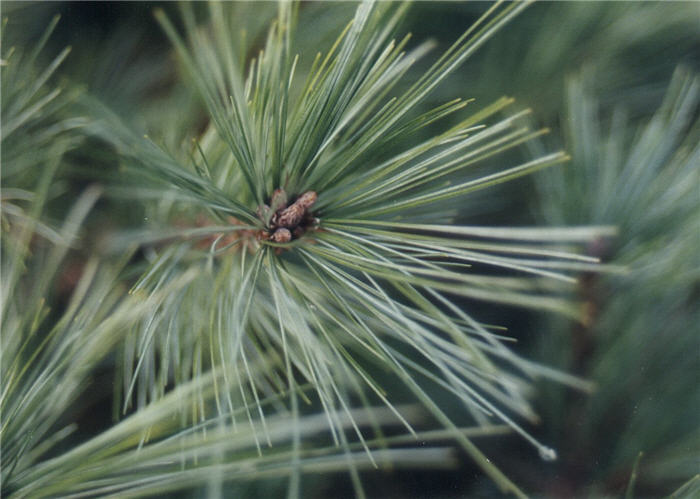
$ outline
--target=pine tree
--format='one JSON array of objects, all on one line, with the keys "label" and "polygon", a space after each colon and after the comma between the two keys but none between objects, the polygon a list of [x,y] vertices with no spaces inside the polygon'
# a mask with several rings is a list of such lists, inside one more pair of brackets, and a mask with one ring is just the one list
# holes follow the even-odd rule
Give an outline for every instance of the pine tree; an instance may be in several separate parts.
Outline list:
[{"label": "pine tree", "polygon": [[[120,30],[107,44],[79,47],[79,61],[59,79],[69,48],[43,63],[57,17],[39,41],[2,49],[2,299],[0,426],[2,494],[13,497],[208,495],[323,495],[312,474],[348,472],[355,496],[366,496],[362,474],[373,469],[448,467],[459,464],[459,446],[500,490],[524,497],[515,481],[539,491],[532,480],[500,471],[504,456],[485,454],[474,439],[511,432],[536,448],[543,460],[534,476],[545,473],[557,449],[566,453],[557,468],[564,471],[577,454],[576,442],[557,433],[574,416],[584,419],[577,441],[591,441],[608,423],[608,407],[639,402],[628,432],[612,443],[603,478],[576,484],[571,493],[650,490],[664,481],[679,485],[692,474],[694,423],[679,413],[656,432],[660,403],[698,405],[681,382],[648,403],[623,397],[629,383],[609,381],[646,365],[663,386],[671,385],[698,360],[682,354],[698,343],[687,332],[696,321],[691,299],[697,282],[690,234],[697,223],[697,77],[679,72],[661,109],[642,132],[631,139],[635,123],[616,112],[609,128],[601,127],[591,90],[577,79],[570,85],[567,153],[544,145],[546,132],[508,97],[476,102],[455,95],[455,73],[492,37],[495,57],[527,3],[494,3],[444,51],[402,33],[409,4],[367,1],[356,5],[189,3],[154,14],[174,50],[168,59],[145,50],[133,65],[124,62],[139,44],[132,30]],[[456,224],[466,210],[503,195],[502,184],[542,170],[536,177],[541,227]],[[504,312],[514,307],[550,317],[545,328],[561,340],[545,342],[553,353],[541,365],[511,348],[519,333],[484,321],[482,307]],[[113,398],[113,413],[87,433],[92,388]],[[595,335],[596,350],[583,367],[565,360],[578,337]],[[587,52],[564,42],[538,64],[556,73],[570,54]],[[564,387],[590,393],[591,382],[599,384],[585,410],[564,403]],[[512,79],[516,95],[547,94],[522,71]],[[652,24],[659,40],[687,22],[680,10],[665,23]],[[652,359],[646,346],[662,328],[674,344]],[[127,215],[128,226],[99,227],[109,209]],[[537,55],[553,36],[544,27],[528,48]],[[477,84],[500,95],[498,68]],[[546,445],[527,430],[543,414]],[[621,27],[624,8],[601,8]],[[94,378],[105,373],[115,380],[113,393]],[[536,116],[552,116],[555,99],[550,97]],[[622,81],[613,71],[594,90]],[[686,359],[669,370],[663,356]],[[621,46],[603,59],[620,63]],[[676,494],[698,488],[691,479]],[[610,290],[602,303],[592,290]],[[648,27],[650,15],[632,24]],[[579,6],[566,12],[598,12]],[[629,321],[631,303],[639,314]],[[668,285],[675,291],[657,299]]]}]

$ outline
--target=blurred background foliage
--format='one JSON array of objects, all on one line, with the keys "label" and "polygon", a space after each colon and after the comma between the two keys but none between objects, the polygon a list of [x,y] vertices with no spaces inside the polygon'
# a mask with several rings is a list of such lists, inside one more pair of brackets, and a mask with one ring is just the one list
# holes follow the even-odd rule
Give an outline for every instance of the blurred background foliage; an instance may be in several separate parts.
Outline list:
[{"label": "blurred background foliage", "polygon": [[[477,99],[472,105],[481,107],[504,95],[515,96],[518,107],[532,109],[531,120],[551,130],[540,142],[513,154],[527,156],[540,147],[563,147],[573,158],[567,165],[491,189],[455,207],[456,220],[468,224],[541,224],[564,225],[611,224],[620,228],[617,238],[592,242],[588,253],[621,268],[606,275],[584,275],[573,297],[584,302],[586,321],[577,323],[482,304],[481,320],[506,325],[520,338],[516,349],[524,355],[594,382],[593,394],[576,392],[548,382],[533,397],[541,422],[528,429],[559,452],[559,461],[542,462],[516,437],[493,438],[482,447],[525,491],[539,497],[620,496],[629,488],[633,496],[655,497],[669,494],[697,473],[700,456],[700,330],[700,159],[699,138],[700,8],[696,2],[586,2],[538,2],[509,24],[433,94],[426,106],[458,97]],[[155,7],[176,11],[170,2],[4,2],[3,55],[7,46],[28,47],[43,34],[57,12],[62,18],[38,58],[46,68],[71,45],[71,51],[47,78],[50,88],[60,88],[68,97],[61,106],[78,106],[79,96],[96,98],[169,150],[185,147],[206,125],[206,115],[179,72],[170,46],[152,14]],[[20,148],[31,141],[19,134],[37,134],[51,126],[52,134],[30,140],[49,140],[61,161],[46,197],[48,219],[62,219],[86,185],[118,178],[117,166],[106,144],[67,133],[82,123],[60,107],[46,107],[33,124],[10,130],[20,91],[3,79],[3,186],[33,190],[43,181],[38,168],[10,170],[11,153],[34,165],[35,157]],[[497,490],[460,454],[453,469],[362,473],[362,477],[372,497],[428,497],[491,496]],[[439,52],[450,45],[490,4],[479,2],[417,2],[411,9],[401,30],[413,32],[413,44],[434,38]],[[354,3],[304,2],[296,42],[302,57],[299,73],[302,77],[316,52],[326,49],[356,8]],[[66,256],[70,263],[97,251],[94,241],[120,227],[138,226],[144,216],[137,205],[104,196],[84,222],[94,244]],[[110,426],[111,390],[107,383],[93,380],[87,392],[93,399],[78,420],[84,438]],[[246,37],[261,44],[276,7],[270,2],[237,3]],[[348,477],[338,474],[308,479],[310,492],[319,497],[352,495]],[[425,67],[421,60],[412,71],[415,79]],[[691,482],[682,493],[697,491]]]}]

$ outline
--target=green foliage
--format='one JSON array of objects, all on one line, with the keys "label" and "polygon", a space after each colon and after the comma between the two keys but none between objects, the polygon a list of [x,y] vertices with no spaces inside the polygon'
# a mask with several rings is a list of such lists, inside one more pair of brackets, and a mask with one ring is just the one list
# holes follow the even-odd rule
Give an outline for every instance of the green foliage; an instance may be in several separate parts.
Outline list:
[{"label": "green foliage", "polygon": [[[0,131],[3,143],[3,156],[2,181],[5,186],[34,188],[36,180],[40,177],[36,170],[46,158],[46,149],[53,149],[53,155],[58,156],[75,145],[77,138],[71,131],[85,123],[81,118],[65,117],[65,109],[76,96],[75,90],[66,92],[61,87],[47,86],[47,82],[70,52],[70,48],[63,49],[46,67],[37,72],[35,63],[59,19],[56,16],[44,34],[32,50],[23,50],[23,47],[12,46],[2,52],[2,125]],[[3,25],[2,36],[7,32]]]},{"label": "green foliage", "polygon": [[[661,1],[627,2],[588,1],[584,2],[537,2],[519,17],[516,28],[502,30],[460,72],[459,84],[469,88],[470,96],[479,99],[490,99],[510,94],[524,105],[531,106],[538,120],[553,128],[562,116],[561,105],[566,95],[567,77],[586,68],[588,89],[607,107],[623,98],[629,103],[628,110],[635,117],[648,115],[656,106],[670,75],[680,62],[697,65],[697,49],[700,38],[697,27],[697,7],[694,2],[665,2]],[[452,19],[478,11],[478,4],[466,2],[455,4],[450,2],[434,8],[444,10],[444,19]],[[431,6],[418,3],[415,13],[417,17],[423,9],[430,12]],[[446,91],[459,91],[447,86]]]},{"label": "green foliage", "polygon": [[[696,113],[700,97],[700,81],[696,75],[682,68],[675,73],[660,109],[642,126],[632,127],[621,105],[605,121],[600,117],[597,102],[590,95],[584,78],[569,81],[567,130],[568,148],[576,159],[567,167],[540,177],[544,216],[555,223],[610,223],[619,227],[619,236],[613,240],[602,239],[591,245],[588,252],[627,267],[627,274],[586,278],[579,287],[579,295],[587,301],[588,317],[585,327],[573,327],[574,342],[550,342],[548,358],[569,360],[560,367],[596,381],[597,391],[579,410],[574,427],[565,412],[550,415],[553,422],[560,416],[561,431],[566,433],[571,459],[594,455],[600,460],[592,487],[613,490],[620,475],[628,475],[639,452],[645,452],[639,464],[639,481],[678,483],[692,474],[697,462],[698,436],[696,415],[700,400],[696,390],[689,393],[682,380],[697,368],[697,336],[688,333],[695,329],[700,317],[693,302],[697,292],[700,264],[696,250],[700,241],[700,204],[697,192],[700,157],[700,122]],[[623,418],[626,426],[618,435],[599,443],[594,436]],[[559,403],[546,402],[545,407],[558,407],[565,394],[557,393]],[[636,396],[643,389],[645,397]]]},{"label": "green foliage", "polygon": [[[553,153],[489,175],[469,174],[471,166],[540,135],[522,124],[520,114],[496,118],[511,101],[502,98],[429,139],[405,146],[414,134],[428,124],[461,110],[466,104],[457,99],[420,113],[416,106],[470,54],[524,6],[519,4],[495,5],[418,79],[395,97],[388,96],[399,79],[428,48],[423,44],[404,54],[406,40],[390,41],[407,5],[363,3],[326,56],[318,55],[300,87],[294,74],[299,56],[293,56],[295,8],[283,3],[261,51],[244,72],[242,60],[250,48],[238,44],[234,10],[212,3],[209,28],[198,27],[189,4],[183,5],[184,41],[164,14],[157,13],[210,116],[211,123],[189,158],[177,158],[128,130],[107,114],[95,131],[114,144],[125,159],[126,171],[150,182],[142,192],[145,197],[161,199],[147,216],[168,240],[154,248],[152,262],[131,292],[151,296],[183,273],[194,272],[198,277],[180,293],[169,293],[127,343],[124,390],[126,403],[142,406],[165,395],[170,382],[184,383],[213,368],[223,370],[223,381],[216,387],[218,413],[234,413],[242,406],[251,428],[265,430],[267,417],[259,399],[275,391],[289,390],[293,418],[299,418],[298,385],[309,382],[328,417],[334,440],[346,447],[344,431],[329,415],[357,404],[384,403],[411,434],[415,431],[395,405],[387,379],[400,381],[439,423],[449,429],[486,472],[503,487],[518,491],[463,435],[423,385],[430,381],[457,397],[478,423],[505,422],[529,440],[545,459],[555,454],[523,431],[507,413],[533,418],[525,396],[531,380],[544,376],[584,387],[581,382],[519,358],[505,347],[502,338],[449,300],[451,295],[557,311],[574,316],[578,313],[547,281],[575,282],[570,273],[595,267],[596,260],[560,248],[562,243],[578,243],[610,229],[523,229],[450,226],[442,202],[542,169],[567,159],[563,153]],[[311,190],[318,194],[312,219],[289,244],[272,241],[271,213],[264,206],[279,186],[294,199]],[[480,269],[489,267],[515,272],[513,276],[493,276]],[[269,437],[256,431],[256,445],[262,446]],[[247,367],[253,364],[266,366],[255,374]],[[354,432],[361,443],[366,438],[355,424]],[[190,416],[195,421],[202,416],[196,406]],[[146,238],[159,237],[156,228]]]},{"label": "green foliage", "polygon": [[[180,417],[184,407],[198,406],[201,414],[214,405],[217,384],[224,383],[221,374],[205,373],[92,438],[79,437],[77,419],[87,407],[84,391],[94,375],[126,340],[135,322],[147,320],[160,303],[192,280],[193,273],[185,273],[146,297],[126,295],[123,270],[133,253],[133,248],[108,265],[95,255],[77,268],[66,262],[68,253],[81,243],[80,227],[101,193],[97,186],[90,187],[78,198],[59,227],[43,222],[58,170],[65,164],[64,152],[81,141],[70,124],[86,122],[63,117],[59,111],[70,107],[71,97],[49,89],[48,76],[60,64],[63,54],[41,73],[41,85],[27,84],[34,82],[33,64],[53,25],[25,65],[14,64],[20,59],[7,57],[2,72],[4,89],[17,99],[3,108],[2,163],[7,176],[3,178],[2,316],[0,362],[3,383],[0,398],[0,438],[2,442],[2,494],[12,497],[54,497],[72,494],[110,496],[158,494],[203,484],[215,491],[221,481],[235,479],[237,483],[290,474],[298,478],[299,471],[314,472],[362,468],[374,462],[400,466],[434,460],[444,466],[454,462],[448,449],[438,447],[393,451],[387,446],[404,443],[400,437],[366,441],[365,448],[377,451],[373,461],[352,442],[341,455],[335,446],[318,446],[305,453],[300,450],[300,439],[313,437],[326,429],[325,417],[332,417],[338,428],[370,424],[377,426],[391,423],[385,410],[376,409],[370,417],[361,408],[344,414],[308,415],[289,425],[290,415],[278,402],[283,393],[272,393],[259,403],[277,412],[263,426],[269,442],[276,445],[262,456],[255,449],[260,426],[242,429],[223,424],[221,418],[201,418],[192,426]],[[464,429],[466,435],[480,436],[500,429]],[[445,439],[445,433],[420,434],[424,441]],[[259,367],[252,364],[245,372],[259,373]],[[415,410],[403,408],[410,418]]]},{"label": "green foliage", "polygon": [[700,476],[696,474],[689,480],[675,491],[669,497],[673,499],[677,499],[695,497],[700,493]]},{"label": "green foliage", "polygon": [[[402,38],[408,3],[252,3],[183,4],[177,17],[170,5],[132,31],[135,9],[103,40],[88,44],[77,29],[74,55],[51,46],[56,17],[39,40],[2,50],[2,321],[0,357],[1,494],[12,497],[223,495],[311,497],[337,493],[308,475],[346,471],[358,498],[370,469],[462,467],[458,473],[472,475],[453,447],[456,442],[501,490],[524,496],[513,480],[538,493],[666,494],[696,472],[698,391],[688,389],[696,364],[698,256],[699,81],[691,70],[678,70],[657,113],[640,126],[640,102],[657,92],[652,85],[637,87],[624,98],[616,91],[666,75],[669,62],[639,70],[655,53],[680,54],[696,41],[691,5],[644,4],[634,16],[628,4],[542,4],[501,30],[526,8],[524,3],[417,5],[413,12],[486,13],[432,59],[437,42]],[[538,171],[531,191],[512,181],[514,198],[535,198],[544,227],[497,227],[473,214],[506,206],[504,183]],[[486,319],[487,309],[506,322],[513,306],[528,312],[553,312],[542,338],[543,366],[520,355],[527,348],[513,343],[527,325],[510,332]],[[567,79],[566,153],[543,145],[545,133],[503,93],[524,96],[539,118],[556,113],[565,73],[585,63],[584,75]],[[513,452],[482,452],[474,438],[516,432],[544,458],[533,467]],[[30,38],[53,8],[28,8],[12,6]],[[98,227],[105,215],[139,212],[140,226]],[[174,51],[144,41],[148,23],[160,23]],[[100,414],[93,430],[83,426],[102,399],[113,399],[113,421]],[[675,491],[674,497],[693,496],[697,476]],[[528,214],[506,209],[502,219],[521,222]],[[115,393],[95,377],[114,376]],[[465,87],[481,100],[455,98]],[[559,479],[538,484],[552,469]],[[471,57],[490,39],[482,58]],[[467,215],[475,226],[454,224]],[[543,430],[530,433],[542,414]]]}]

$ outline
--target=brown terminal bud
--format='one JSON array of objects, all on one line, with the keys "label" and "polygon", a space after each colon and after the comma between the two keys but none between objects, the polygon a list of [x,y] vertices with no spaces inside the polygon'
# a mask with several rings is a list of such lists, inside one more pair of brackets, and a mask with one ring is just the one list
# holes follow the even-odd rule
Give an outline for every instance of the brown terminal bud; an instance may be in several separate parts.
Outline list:
[{"label": "brown terminal bud", "polygon": [[276,218],[276,225],[282,227],[293,228],[299,224],[303,217],[305,213],[305,209],[301,205],[294,203],[283,211],[279,212]]},{"label": "brown terminal bud", "polygon": [[300,204],[305,210],[309,210],[314,203],[316,202],[317,198],[317,193],[313,191],[307,191],[298,198],[295,202],[295,204]]},{"label": "brown terminal bud", "polygon": [[272,241],[279,243],[285,243],[289,242],[292,238],[292,233],[286,228],[281,227],[277,229],[272,235]]},{"label": "brown terminal bud", "polygon": [[313,191],[308,191],[300,196],[292,205],[277,214],[276,223],[278,226],[290,228],[294,228],[301,222],[307,211],[315,202],[317,198],[317,194]]}]

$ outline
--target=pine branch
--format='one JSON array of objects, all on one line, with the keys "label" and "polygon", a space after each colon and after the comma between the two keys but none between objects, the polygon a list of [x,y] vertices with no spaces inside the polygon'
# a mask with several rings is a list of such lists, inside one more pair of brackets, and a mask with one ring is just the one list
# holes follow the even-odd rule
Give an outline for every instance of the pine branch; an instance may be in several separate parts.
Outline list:
[{"label": "pine branch", "polygon": [[[452,227],[438,204],[568,160],[564,153],[552,153],[486,176],[470,175],[471,166],[541,134],[528,130],[517,114],[497,119],[511,101],[503,99],[467,117],[444,133],[405,147],[425,125],[460,111],[464,106],[455,100],[426,111],[420,108],[427,95],[481,45],[526,5],[497,3],[409,88],[389,98],[396,82],[429,47],[423,45],[404,53],[405,42],[391,41],[406,6],[364,2],[326,55],[318,58],[301,87],[292,43],[296,7],[282,2],[263,48],[244,70],[233,10],[216,3],[211,7],[209,28],[197,26],[189,4],[183,5],[184,37],[161,11],[157,14],[212,122],[199,140],[193,158],[172,156],[101,110],[102,124],[92,130],[118,147],[129,173],[150,183],[146,196],[163,198],[151,214],[156,233],[181,238],[155,246],[152,261],[131,293],[144,296],[163,296],[127,344],[124,380],[125,408],[135,402],[138,408],[167,396],[170,381],[188,383],[210,368],[223,373],[215,388],[219,414],[237,414],[231,425],[247,420],[259,449],[267,439],[268,417],[259,400],[281,389],[295,395],[299,383],[309,383],[327,415],[333,437],[343,443],[347,429],[335,421],[336,410],[351,418],[352,396],[382,401],[409,432],[416,432],[393,402],[386,376],[400,381],[504,490],[521,492],[461,433],[421,384],[429,379],[452,393],[479,422],[503,421],[525,437],[548,459],[555,453],[526,433],[507,413],[533,417],[524,393],[534,377],[549,377],[581,383],[515,356],[497,336],[452,302],[453,295],[579,316],[577,308],[564,299],[553,281],[573,282],[577,271],[595,269],[597,260],[560,248],[594,235],[610,234],[610,228],[537,229]],[[197,278],[177,293],[162,294],[169,282],[193,271]],[[194,222],[204,229],[230,223],[230,229],[196,240]],[[513,274],[496,277],[470,268],[490,267]],[[422,210],[429,221],[411,223],[411,213]],[[290,396],[294,420],[299,419],[296,396]],[[367,442],[357,424],[351,425],[360,442]]]},{"label": "pine branch", "polygon": [[[636,127],[629,123],[626,111],[621,105],[608,118],[603,118],[584,75],[569,81],[567,134],[574,161],[570,167],[538,177],[543,191],[543,216],[555,223],[591,223],[614,224],[619,227],[619,238],[602,238],[589,246],[589,253],[630,269],[627,273],[586,277],[577,292],[587,303],[587,320],[574,327],[574,345],[549,344],[551,359],[571,359],[559,366],[594,380],[598,388],[590,402],[566,404],[568,415],[552,413],[551,420],[565,426],[571,461],[587,462],[587,456],[597,456],[595,473],[601,478],[589,486],[611,492],[629,477],[638,453],[643,452],[637,487],[681,482],[693,474],[698,424],[691,415],[699,402],[687,373],[697,370],[697,339],[691,332],[700,317],[692,302],[697,293],[697,227],[700,222],[700,204],[697,197],[700,122],[697,116],[700,87],[697,75],[681,67],[675,73],[659,110]],[[563,472],[563,476],[576,483],[589,480],[591,471]],[[586,422],[580,428],[574,421]],[[603,442],[595,435],[606,435]]]}]

